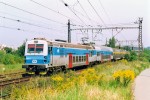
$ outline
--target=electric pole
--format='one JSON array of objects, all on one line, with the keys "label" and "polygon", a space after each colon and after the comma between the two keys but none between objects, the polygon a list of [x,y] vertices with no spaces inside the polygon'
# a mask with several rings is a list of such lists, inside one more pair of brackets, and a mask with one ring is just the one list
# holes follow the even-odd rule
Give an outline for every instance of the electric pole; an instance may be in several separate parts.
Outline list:
[{"label": "electric pole", "polygon": [[71,43],[71,35],[70,24],[70,20],[68,20],[68,43]]},{"label": "electric pole", "polygon": [[142,51],[143,51],[143,47],[142,38],[142,24],[143,18],[139,18],[139,33],[138,40],[139,52]]},{"label": "electric pole", "polygon": [[[93,33],[93,30],[98,31],[102,30],[101,31],[101,32],[105,30],[112,30],[112,37],[113,35],[113,30],[114,30],[118,31],[117,32],[117,34],[113,36],[115,36],[119,33],[123,30],[131,29],[129,30],[134,29],[138,29],[139,31],[138,36],[138,40],[137,38],[138,42],[138,48],[139,52],[142,51],[143,51],[142,35],[142,24],[143,18],[139,18],[138,22],[139,26],[135,27],[107,27],[93,28],[95,27],[89,28],[82,28],[70,29],[70,21],[68,21],[68,42],[71,42],[71,31],[74,31],[81,30],[79,31],[83,30],[81,31],[88,30],[86,31],[91,30]],[[133,42],[134,40],[133,41],[131,40],[128,41]],[[119,31],[116,30],[121,30]],[[126,42],[128,42],[127,40]]]}]

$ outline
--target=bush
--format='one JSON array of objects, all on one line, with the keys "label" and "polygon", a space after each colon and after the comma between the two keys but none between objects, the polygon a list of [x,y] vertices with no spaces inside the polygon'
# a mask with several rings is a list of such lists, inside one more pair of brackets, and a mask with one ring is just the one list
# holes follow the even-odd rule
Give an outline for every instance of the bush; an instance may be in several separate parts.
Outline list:
[{"label": "bush", "polygon": [[137,58],[137,53],[134,51],[130,51],[130,54],[126,54],[125,57],[126,60],[131,61],[137,60],[138,56]]},{"label": "bush", "polygon": [[139,58],[140,61],[149,61],[150,63],[150,50],[144,49],[144,51],[140,53]]},{"label": "bush", "polygon": [[23,58],[17,55],[8,53],[7,54],[3,51],[0,51],[0,63],[7,65],[10,64],[16,64],[23,63]]},{"label": "bush", "polygon": [[125,58],[128,62],[130,58],[130,55],[129,54],[125,54]]},{"label": "bush", "polygon": [[133,51],[130,52],[130,57],[129,61],[132,61],[137,60],[137,53]]},{"label": "bush", "polygon": [[3,64],[7,65],[10,64],[15,64],[14,57],[14,55],[10,54],[6,54],[3,59]]},{"label": "bush", "polygon": [[113,76],[115,80],[116,84],[116,85],[120,85],[126,87],[132,79],[133,81],[135,77],[135,75],[134,71],[128,70],[120,70],[115,72],[114,72]]},{"label": "bush", "polygon": [[0,51],[0,63],[3,63],[3,58],[5,54],[5,52],[4,51]]}]

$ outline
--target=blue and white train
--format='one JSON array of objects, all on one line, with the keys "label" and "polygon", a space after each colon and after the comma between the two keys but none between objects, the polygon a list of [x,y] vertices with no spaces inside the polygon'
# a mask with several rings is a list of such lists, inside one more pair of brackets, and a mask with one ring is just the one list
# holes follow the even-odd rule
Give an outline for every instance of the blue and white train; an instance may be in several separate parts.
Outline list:
[{"label": "blue and white train", "polygon": [[85,66],[92,65],[96,63],[100,63],[106,61],[110,61],[115,58],[113,58],[113,49],[109,47],[101,46],[84,45],[78,44],[67,43],[61,42],[57,42],[47,41],[46,39],[42,38],[34,38],[33,40],[29,41],[26,42],[25,55],[25,64],[21,67],[26,69],[26,72],[32,73],[36,74],[45,73],[49,74],[56,70],[61,70],[70,69],[79,66]]}]

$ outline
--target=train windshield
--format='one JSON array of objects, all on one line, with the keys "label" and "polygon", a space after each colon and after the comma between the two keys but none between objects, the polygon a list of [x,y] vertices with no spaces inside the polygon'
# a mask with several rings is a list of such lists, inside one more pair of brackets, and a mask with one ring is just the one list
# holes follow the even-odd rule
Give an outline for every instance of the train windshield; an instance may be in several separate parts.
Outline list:
[{"label": "train windshield", "polygon": [[43,46],[45,45],[41,44],[28,44],[28,53],[43,53]]}]

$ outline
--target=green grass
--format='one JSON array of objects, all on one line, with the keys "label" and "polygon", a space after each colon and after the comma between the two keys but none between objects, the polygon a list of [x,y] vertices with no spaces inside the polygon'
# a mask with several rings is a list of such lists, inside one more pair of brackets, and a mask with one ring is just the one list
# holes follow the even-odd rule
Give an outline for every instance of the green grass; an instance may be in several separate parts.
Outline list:
[{"label": "green grass", "polygon": [[16,64],[8,65],[0,64],[0,74],[11,73],[22,71],[24,71],[24,69],[22,69],[22,64]]},{"label": "green grass", "polygon": [[89,68],[83,71],[79,74],[76,74],[76,72],[70,71],[66,74],[62,73],[56,74],[58,75],[53,75],[49,77],[40,77],[32,78],[30,82],[11,87],[11,95],[10,99],[13,100],[132,100],[133,98],[133,91],[132,89],[134,81],[130,81],[128,85],[127,86],[119,85],[121,84],[116,84],[116,82],[113,76],[113,73],[119,70],[133,70],[136,76],[143,70],[150,67],[150,63],[146,62],[135,61],[133,62],[127,62],[123,60],[122,61],[105,63],[103,64],[97,65],[91,68]]}]

